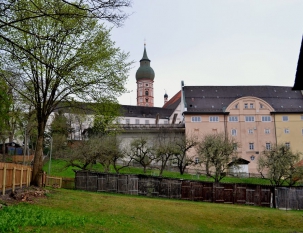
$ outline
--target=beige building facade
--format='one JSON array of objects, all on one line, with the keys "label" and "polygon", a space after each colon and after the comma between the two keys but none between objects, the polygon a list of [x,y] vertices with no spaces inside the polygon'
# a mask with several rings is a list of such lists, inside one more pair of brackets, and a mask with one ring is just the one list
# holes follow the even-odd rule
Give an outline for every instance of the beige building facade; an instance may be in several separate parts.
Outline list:
[{"label": "beige building facade", "polygon": [[[229,136],[234,138],[237,143],[236,149],[239,157],[247,161],[247,171],[250,173],[258,173],[257,168],[257,162],[258,158],[265,150],[269,150],[277,143],[285,143],[290,146],[293,151],[299,151],[303,152],[303,108],[303,98],[301,92],[297,91],[291,91],[291,87],[263,86],[182,86],[182,99],[181,104],[183,104],[186,135],[193,136],[201,140],[206,134],[215,133],[225,133]],[[196,152],[192,150],[189,156],[197,156]]]}]

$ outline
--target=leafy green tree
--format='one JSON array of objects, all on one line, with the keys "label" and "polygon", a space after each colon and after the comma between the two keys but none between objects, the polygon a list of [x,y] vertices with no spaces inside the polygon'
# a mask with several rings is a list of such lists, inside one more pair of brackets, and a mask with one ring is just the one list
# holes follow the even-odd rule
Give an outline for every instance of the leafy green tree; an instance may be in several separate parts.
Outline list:
[{"label": "leafy green tree", "polygon": [[6,140],[9,136],[9,130],[10,132],[9,124],[10,114],[10,110],[12,103],[12,97],[10,93],[8,92],[9,88],[6,82],[2,79],[0,79],[0,134],[2,145],[2,157],[3,163],[5,160],[5,144]]},{"label": "leafy green tree", "polygon": [[222,133],[217,133],[215,134],[209,134],[205,135],[203,139],[199,142],[197,146],[197,150],[201,163],[205,165],[207,175],[213,178],[217,182],[223,179],[226,175],[226,169],[228,168],[228,164],[238,155],[234,149],[236,143],[233,138],[229,138],[229,137]]},{"label": "leafy green tree", "polygon": [[296,165],[300,158],[300,153],[296,153],[292,152],[290,148],[284,144],[278,144],[271,148],[271,150],[265,150],[260,156],[258,160],[258,170],[261,174],[263,178],[270,180],[271,184],[280,186],[286,183],[290,186],[294,185],[297,181],[303,178],[303,167]]},{"label": "leafy green tree", "polygon": [[68,141],[69,127],[67,118],[63,113],[62,111],[58,111],[58,112],[54,114],[54,117],[52,122],[51,123],[50,128],[50,132],[52,139],[52,154],[53,158],[59,158],[63,156],[64,155],[61,154],[66,153],[66,149]]},{"label": "leafy green tree", "polygon": [[[38,139],[37,139],[33,171],[32,184],[39,185],[40,177],[43,164],[42,153],[46,123],[50,115],[61,101],[71,102],[75,99],[84,102],[102,102],[105,98],[116,102],[116,97],[125,91],[124,85],[126,80],[130,64],[125,61],[129,56],[119,50],[110,39],[109,30],[107,30],[94,19],[91,11],[87,11],[86,5],[75,5],[67,1],[49,0],[21,0],[13,6],[18,6],[18,10],[13,7],[9,12],[12,19],[15,19],[14,27],[1,27],[2,36],[0,42],[0,49],[2,53],[0,59],[1,64],[14,70],[18,70],[20,75],[16,77],[18,85],[13,88],[33,107],[36,113]],[[37,9],[42,9],[43,13],[50,17],[37,17]],[[11,40],[7,40],[8,36]]]}]

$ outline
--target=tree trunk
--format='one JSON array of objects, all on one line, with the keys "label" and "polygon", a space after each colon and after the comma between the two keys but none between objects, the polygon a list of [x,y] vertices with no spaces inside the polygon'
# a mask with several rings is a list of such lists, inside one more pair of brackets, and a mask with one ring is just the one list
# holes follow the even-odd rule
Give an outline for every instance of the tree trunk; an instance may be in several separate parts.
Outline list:
[{"label": "tree trunk", "polygon": [[41,178],[43,163],[43,147],[44,135],[40,133],[39,133],[37,142],[35,154],[34,159],[33,169],[32,174],[32,179],[31,184],[35,186],[41,186],[40,180]]},{"label": "tree trunk", "polygon": [[2,156],[2,161],[5,162],[5,156],[6,150],[5,143],[5,139],[3,139],[2,142],[2,153],[3,151]]}]

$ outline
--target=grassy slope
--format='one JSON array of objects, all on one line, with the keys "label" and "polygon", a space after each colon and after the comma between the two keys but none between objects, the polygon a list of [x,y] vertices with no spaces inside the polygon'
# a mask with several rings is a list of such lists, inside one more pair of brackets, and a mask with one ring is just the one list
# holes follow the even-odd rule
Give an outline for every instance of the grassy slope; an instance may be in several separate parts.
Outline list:
[{"label": "grassy slope", "polygon": [[[52,160],[51,167],[51,175],[56,176],[62,177],[73,178],[75,175],[73,169],[79,170],[79,168],[75,168],[69,167],[64,169],[64,167],[66,163],[62,160]],[[264,184],[269,185],[270,183],[268,180],[256,178],[238,178],[226,177],[220,182],[235,183],[241,183],[260,184]],[[214,180],[205,176],[196,176],[188,174],[181,175],[177,172],[164,171],[163,176],[168,177],[184,179],[191,179],[203,181],[212,181]],[[135,174],[142,174],[144,169],[140,168],[128,167],[121,170],[120,173]],[[90,169],[98,171],[103,171],[103,169],[102,165],[98,164],[94,166]],[[148,170],[147,174],[149,175],[153,174],[157,174],[157,171],[149,170]],[[48,171],[48,161],[44,166],[44,171]],[[112,167],[111,172],[115,172],[113,168]]]},{"label": "grassy slope", "polygon": [[[231,205],[197,202],[193,202],[163,199],[157,199],[134,196],[130,196],[114,194],[95,193],[80,191],[60,189],[51,194],[49,198],[41,200],[32,206],[41,212],[39,218],[44,219],[43,213],[52,213],[47,218],[48,222],[42,221],[45,226],[24,226],[20,232],[108,232],[139,233],[178,232],[182,233],[205,232],[275,232],[303,232],[303,226],[302,219],[303,211],[284,211],[273,209],[249,206]],[[18,215],[14,214],[10,219],[18,219]],[[63,220],[70,215],[65,224]],[[56,215],[62,220],[55,219]],[[0,218],[4,218],[1,214],[0,210]],[[22,214],[22,207],[19,214]],[[8,208],[17,208],[14,206]]]}]

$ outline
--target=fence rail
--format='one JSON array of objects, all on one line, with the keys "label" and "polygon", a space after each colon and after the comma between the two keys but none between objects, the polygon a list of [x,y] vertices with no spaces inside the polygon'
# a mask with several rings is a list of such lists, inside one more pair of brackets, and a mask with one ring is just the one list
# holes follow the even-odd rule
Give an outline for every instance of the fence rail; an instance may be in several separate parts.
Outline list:
[{"label": "fence rail", "polygon": [[18,187],[22,188],[24,185],[28,187],[30,184],[30,182],[32,170],[30,166],[26,166],[17,164],[7,163],[0,163],[0,192],[1,192],[3,196],[7,190],[10,189],[13,191]]},{"label": "fence rail", "polygon": [[158,177],[142,175],[123,175],[93,172],[89,171],[76,171],[75,188],[82,190],[101,192],[111,192],[135,195],[139,195],[161,197],[197,201],[237,204],[245,204],[259,206],[271,207],[275,205],[274,192],[274,186],[243,184],[230,184],[195,181]]}]

